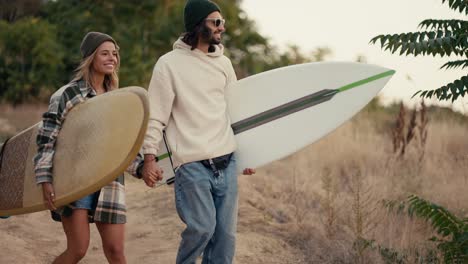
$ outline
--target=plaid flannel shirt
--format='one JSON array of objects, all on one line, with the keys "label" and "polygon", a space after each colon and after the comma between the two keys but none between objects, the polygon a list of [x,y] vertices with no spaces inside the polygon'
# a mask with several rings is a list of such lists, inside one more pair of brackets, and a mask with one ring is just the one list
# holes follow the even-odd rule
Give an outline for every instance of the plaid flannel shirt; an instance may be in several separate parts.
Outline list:
[{"label": "plaid flannel shirt", "polygon": [[[55,145],[57,137],[68,112],[75,106],[96,95],[95,90],[88,86],[84,80],[81,80],[76,82],[72,82],[64,86],[52,95],[49,106],[48,111],[43,114],[43,121],[39,129],[37,137],[38,152],[34,159],[36,180],[37,184],[48,182],[53,182],[52,172],[53,166],[53,159],[55,152]],[[95,221],[106,223],[126,223],[126,217],[125,195],[124,184],[124,175],[122,174],[115,180],[101,189],[97,206],[96,211],[89,213],[90,222]],[[62,215],[66,216],[71,214],[74,207],[74,202],[63,207],[52,213],[53,220],[59,220]],[[143,158],[140,153],[136,158],[127,169],[128,173],[136,177],[138,169],[143,165]]]}]

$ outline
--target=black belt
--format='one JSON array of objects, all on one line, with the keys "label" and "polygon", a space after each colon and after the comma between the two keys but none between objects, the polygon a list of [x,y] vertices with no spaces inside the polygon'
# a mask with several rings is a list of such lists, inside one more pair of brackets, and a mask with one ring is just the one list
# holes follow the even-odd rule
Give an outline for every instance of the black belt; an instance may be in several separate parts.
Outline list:
[{"label": "black belt", "polygon": [[214,173],[216,177],[219,176],[219,170],[222,170],[228,167],[230,160],[233,154],[234,153],[230,153],[228,154],[211,159],[207,159],[199,161],[207,168],[213,170]]}]

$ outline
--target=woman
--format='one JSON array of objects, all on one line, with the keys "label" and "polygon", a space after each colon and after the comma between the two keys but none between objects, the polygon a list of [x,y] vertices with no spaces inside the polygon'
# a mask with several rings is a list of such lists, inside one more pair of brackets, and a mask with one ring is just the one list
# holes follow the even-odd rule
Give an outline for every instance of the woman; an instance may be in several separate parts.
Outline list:
[{"label": "woman", "polygon": [[[89,245],[90,233],[89,222],[95,222],[101,236],[105,255],[109,263],[126,263],[124,252],[124,225],[126,221],[124,197],[123,175],[97,192],[87,196],[68,205],[57,209],[54,204],[54,192],[52,175],[53,159],[55,151],[55,142],[67,113],[76,105],[90,98],[118,88],[118,71],[120,61],[117,44],[111,36],[97,32],[90,32],[84,38],[81,45],[82,60],[72,81],[60,89],[52,95],[48,111],[43,116],[43,122],[37,137],[38,153],[34,160],[35,164],[36,183],[42,185],[44,203],[52,212],[52,218],[57,221],[61,221],[67,240],[67,249],[52,263],[76,263],[84,257]],[[136,175],[137,168],[142,160],[139,155],[127,170],[131,175]]]}]

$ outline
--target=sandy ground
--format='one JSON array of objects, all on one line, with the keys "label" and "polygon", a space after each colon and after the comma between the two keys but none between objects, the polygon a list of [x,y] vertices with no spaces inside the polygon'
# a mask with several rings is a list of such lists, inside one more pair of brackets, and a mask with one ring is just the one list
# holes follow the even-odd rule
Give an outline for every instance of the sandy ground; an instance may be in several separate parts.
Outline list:
[{"label": "sandy ground", "polygon": [[[178,246],[180,233],[184,228],[176,213],[173,198],[173,189],[166,186],[150,189],[145,186],[143,182],[127,177],[126,188],[127,192],[128,220],[126,227],[126,252],[128,263],[175,263],[176,252]],[[60,224],[51,220],[47,211],[37,213],[15,216],[5,220],[0,220],[0,263],[49,263],[65,249],[66,243],[65,237]],[[238,242],[235,263],[302,263],[302,257],[300,252],[290,246],[282,237],[280,230],[273,225],[265,224],[264,217],[262,213],[254,208],[247,202],[247,198],[252,199],[255,193],[250,190],[252,187],[247,176],[240,176],[240,197]],[[81,263],[106,263],[97,229],[92,224],[91,229],[91,240],[87,255]]]},{"label": "sandy ground", "polygon": [[[409,144],[404,158],[397,158],[392,149],[392,130],[395,116],[380,111],[358,116],[321,140],[291,156],[258,169],[255,176],[240,176],[239,181],[240,194],[237,244],[235,264],[340,263],[389,263],[379,254],[378,245],[412,257],[416,261],[410,263],[422,263],[419,258],[436,249],[436,244],[428,240],[435,234],[427,223],[391,213],[381,205],[381,200],[397,201],[414,194],[447,208],[461,218],[468,218],[466,185],[468,187],[468,148],[466,120],[447,114],[431,120],[427,129],[429,136],[425,145],[418,140],[418,129],[414,140]],[[181,232],[184,228],[176,213],[172,187],[147,188],[142,181],[129,177],[126,183],[127,191],[128,223],[126,227],[126,252],[128,263],[174,263]],[[61,224],[52,221],[47,211],[32,214],[15,216],[5,220],[0,219],[0,263],[49,263],[66,248],[66,243]],[[35,123],[39,117],[37,107],[22,108],[14,110],[0,106],[0,140],[5,139],[15,126],[15,133]],[[93,224],[91,231],[91,242],[86,258],[80,263],[106,263],[98,233]],[[364,232],[365,238],[375,241],[375,247],[360,253],[355,246],[358,226]]]},{"label": "sandy ground", "polygon": [[[126,226],[126,254],[128,263],[175,263],[176,254],[181,233],[184,227],[177,215],[173,198],[173,188],[165,186],[154,189],[147,188],[143,182],[128,176],[126,180],[128,216],[128,222]],[[242,175],[239,179],[240,196],[239,209],[238,240],[235,263],[303,263],[303,254],[288,243],[288,239],[283,227],[276,224],[265,216],[264,210],[256,208],[251,201],[261,200],[262,194],[256,190],[248,177]],[[53,221],[49,216],[50,212],[44,211],[31,214],[15,216],[5,220],[0,219],[0,264],[7,263],[29,264],[38,263],[49,263],[66,248],[66,241],[61,224]],[[27,106],[14,108],[4,105],[0,105],[0,134],[6,138],[32,125],[40,120],[40,115],[46,110],[46,106]],[[86,257],[81,263],[107,263],[102,250],[100,237],[95,226],[91,224],[91,240]],[[269,179],[265,172],[260,169],[255,177],[263,181]]]}]

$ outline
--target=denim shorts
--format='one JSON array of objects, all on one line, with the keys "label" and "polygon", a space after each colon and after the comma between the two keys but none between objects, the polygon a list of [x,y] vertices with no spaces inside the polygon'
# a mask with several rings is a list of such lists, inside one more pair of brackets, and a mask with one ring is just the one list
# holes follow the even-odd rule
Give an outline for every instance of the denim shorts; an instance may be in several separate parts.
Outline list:
[{"label": "denim shorts", "polygon": [[74,205],[76,209],[82,209],[95,210],[96,208],[100,192],[99,191],[94,193],[93,193],[82,198],[74,202]]}]

